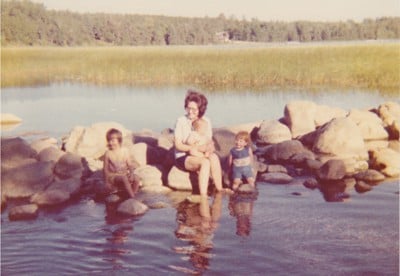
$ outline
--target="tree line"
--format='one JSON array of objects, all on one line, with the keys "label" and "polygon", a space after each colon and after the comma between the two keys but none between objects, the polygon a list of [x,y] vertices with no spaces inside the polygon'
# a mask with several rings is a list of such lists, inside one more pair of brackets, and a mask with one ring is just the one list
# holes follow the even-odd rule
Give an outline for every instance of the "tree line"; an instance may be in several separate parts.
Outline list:
[{"label": "tree line", "polygon": [[373,19],[366,19],[361,22],[352,21],[328,22],[297,21],[293,22],[271,21],[267,22],[256,19],[249,20],[226,17],[223,13],[216,17],[207,17],[199,18],[141,15],[133,14],[79,13],[67,11],[61,11],[47,10],[43,4],[35,3],[25,0],[2,0],[1,5],[1,42],[3,46],[14,45],[71,46],[113,45],[118,46],[131,45],[201,45],[234,41],[267,42],[300,42],[346,40],[400,39],[400,17],[385,17]]}]

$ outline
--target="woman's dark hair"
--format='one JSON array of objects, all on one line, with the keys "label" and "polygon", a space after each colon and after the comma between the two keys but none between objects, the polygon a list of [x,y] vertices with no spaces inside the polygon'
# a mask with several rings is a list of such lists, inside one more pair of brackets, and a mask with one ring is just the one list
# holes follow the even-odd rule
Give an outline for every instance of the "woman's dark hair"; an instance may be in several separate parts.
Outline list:
[{"label": "woman's dark hair", "polygon": [[188,90],[185,98],[185,102],[184,106],[186,109],[189,103],[190,102],[194,102],[198,105],[199,113],[199,118],[200,118],[205,114],[207,107],[208,101],[206,97],[202,94],[198,92],[192,90]]},{"label": "woman's dark hair", "polygon": [[107,131],[106,136],[107,142],[108,142],[115,137],[115,139],[116,137],[118,141],[121,145],[122,141],[122,135],[121,131],[117,130],[119,129],[112,128]]}]

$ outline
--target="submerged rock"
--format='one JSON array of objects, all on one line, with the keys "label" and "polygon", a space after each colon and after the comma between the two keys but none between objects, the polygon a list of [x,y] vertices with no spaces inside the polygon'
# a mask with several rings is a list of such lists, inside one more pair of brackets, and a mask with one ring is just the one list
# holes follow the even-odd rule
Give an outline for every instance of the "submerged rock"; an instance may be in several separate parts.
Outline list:
[{"label": "submerged rock", "polygon": [[8,215],[10,220],[20,220],[35,219],[38,215],[38,206],[35,204],[25,204],[27,205],[23,205],[14,207],[11,209],[10,210]]},{"label": "submerged rock", "polygon": [[123,202],[119,205],[117,209],[118,213],[125,215],[129,215],[133,216],[142,215],[145,213],[146,213],[149,208],[148,206],[142,203],[135,199],[131,198]]},{"label": "submerged rock", "polygon": [[286,184],[290,183],[293,179],[292,177],[287,174],[283,173],[275,172],[277,173],[265,173],[260,176],[260,180],[263,182],[273,183],[278,184]]},{"label": "submerged rock", "polygon": [[35,194],[30,199],[31,203],[34,203],[40,206],[45,205],[55,205],[63,203],[70,199],[70,194],[65,192],[61,190],[45,190],[47,191],[42,191]]},{"label": "submerged rock", "polygon": [[362,193],[372,190],[372,187],[368,184],[363,181],[357,181],[356,186],[355,184],[355,189],[358,193]]}]

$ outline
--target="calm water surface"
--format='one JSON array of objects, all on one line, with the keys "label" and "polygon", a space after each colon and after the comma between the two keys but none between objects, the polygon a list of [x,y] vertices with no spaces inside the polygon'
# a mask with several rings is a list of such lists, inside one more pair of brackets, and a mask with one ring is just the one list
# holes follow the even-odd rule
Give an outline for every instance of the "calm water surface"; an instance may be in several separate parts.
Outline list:
[{"label": "calm water surface", "polygon": [[[88,126],[94,123],[106,121],[115,121],[134,131],[149,129],[160,131],[166,128],[173,128],[176,118],[184,113],[183,102],[187,88],[146,88],[104,87],[88,86],[76,84],[63,84],[44,87],[26,88],[7,88],[1,90],[1,101],[2,113],[12,113],[23,119],[23,123],[10,132],[4,132],[3,135],[23,135],[41,132],[47,135],[59,137],[67,133],[76,125]],[[268,119],[278,119],[283,116],[283,111],[285,104],[293,100],[309,100],[322,104],[343,108],[347,110],[353,108],[368,108],[375,107],[388,100],[396,100],[394,96],[385,96],[373,91],[367,93],[358,91],[309,93],[296,91],[270,92],[261,93],[241,92],[230,93],[220,92],[206,93],[209,101],[207,116],[211,118],[214,127],[226,126]]]},{"label": "calm water surface", "polygon": [[[389,181],[374,187],[372,191],[362,194],[349,187],[350,198],[340,202],[325,202],[326,191],[310,190],[300,184],[280,185],[257,183],[257,196],[211,196],[207,202],[195,205],[184,202],[187,193],[175,192],[167,196],[143,197],[144,202],[161,200],[169,203],[166,208],[150,210],[142,217],[126,218],[115,215],[115,206],[107,206],[84,195],[65,206],[41,210],[37,220],[9,222],[7,208],[1,215],[1,275],[63,275],[67,274],[114,275],[184,275],[188,274],[225,275],[399,275],[399,187],[397,181]],[[77,125],[85,126],[102,121],[116,121],[133,130],[150,129],[157,131],[173,126],[176,118],[183,113],[183,100],[186,89],[151,89],[105,88],[77,85],[55,85],[49,87],[35,88],[2,89],[2,111],[17,114],[24,122],[12,131],[5,132],[1,135],[23,135],[30,138],[40,135],[49,135],[59,138]],[[387,100],[394,100],[375,93],[329,93],[313,94],[293,91],[285,93],[270,92],[261,94],[239,93],[207,93],[210,103],[207,113],[216,127],[267,119],[276,119],[282,116],[284,105],[292,99],[305,99],[346,109],[375,107]]]}]

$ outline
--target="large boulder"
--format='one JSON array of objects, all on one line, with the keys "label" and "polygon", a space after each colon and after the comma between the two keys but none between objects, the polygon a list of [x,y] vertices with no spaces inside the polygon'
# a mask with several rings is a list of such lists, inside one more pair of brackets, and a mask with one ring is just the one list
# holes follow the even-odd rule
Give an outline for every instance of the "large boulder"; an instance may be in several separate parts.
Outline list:
[{"label": "large boulder", "polygon": [[190,175],[190,173],[188,172],[183,171],[179,169],[175,166],[173,166],[170,171],[168,175],[168,186],[174,189],[179,190],[192,190],[192,185]]},{"label": "large boulder", "polygon": [[213,129],[213,139],[216,152],[218,156],[222,159],[226,158],[228,157],[230,153],[230,148],[231,150],[234,145],[235,137],[235,133],[227,129],[223,128],[218,128],[220,129]]},{"label": "large boulder", "polygon": [[358,127],[361,131],[364,140],[388,140],[388,133],[384,128],[382,120],[373,112],[353,109],[348,113],[348,118],[352,120]]},{"label": "large boulder", "polygon": [[135,199],[131,198],[131,199],[126,200],[119,205],[117,209],[117,212],[123,215],[136,216],[144,214],[149,209],[148,206],[142,203]]},{"label": "large boulder", "polygon": [[315,130],[315,125],[314,121],[316,110],[316,105],[314,102],[306,101],[294,101],[286,104],[284,111],[284,120],[290,129],[292,134],[292,138],[296,138],[302,135],[306,134]]},{"label": "large boulder", "polygon": [[49,205],[53,205],[60,204],[66,201],[70,198],[70,194],[65,192],[61,190],[45,190],[47,191],[42,191],[34,194],[30,199],[31,203],[33,203],[40,206]]},{"label": "large boulder", "polygon": [[331,159],[325,163],[317,170],[317,174],[319,178],[319,179],[326,180],[339,180],[344,178],[346,174],[346,168],[344,162],[341,160],[337,160]]},{"label": "large boulder", "polygon": [[345,110],[340,108],[327,106],[325,105],[318,105],[317,104],[315,113],[314,122],[316,127],[320,127],[321,126],[335,118],[346,117],[347,113]]},{"label": "large boulder", "polygon": [[157,142],[157,146],[161,148],[165,149],[169,151],[174,145],[174,134],[173,130],[168,128],[168,129],[163,130],[158,138]]},{"label": "large boulder", "polygon": [[14,168],[19,166],[23,164],[25,159],[37,159],[37,152],[33,149],[30,146],[24,139],[18,137],[16,138],[1,138],[1,165],[2,171]]},{"label": "large boulder", "polygon": [[141,142],[139,143],[138,143],[130,145],[125,145],[128,149],[132,159],[137,162],[139,166],[143,166],[147,164],[147,157],[148,145],[145,143]]},{"label": "large boulder", "polygon": [[261,124],[257,133],[257,143],[264,144],[275,144],[292,139],[292,135],[289,128],[287,126],[276,120],[271,120],[267,121],[263,121]]},{"label": "large boulder", "polygon": [[35,219],[38,215],[38,206],[35,204],[25,204],[27,205],[16,206],[12,208],[9,212],[9,219],[12,220],[16,220]]},{"label": "large boulder", "polygon": [[110,128],[115,128],[121,131],[124,138],[124,143],[128,142],[132,136],[130,131],[120,124],[115,122],[103,122],[94,124],[89,127],[85,127],[79,126],[75,127],[68,135],[62,139],[64,149],[68,152],[74,153],[86,158],[99,159],[104,153],[107,149],[106,133]]},{"label": "large boulder", "polygon": [[163,185],[161,177],[162,177],[162,174],[160,170],[153,166],[147,165],[139,167],[135,171],[135,173],[141,180],[143,187],[152,186],[161,186]]},{"label": "large boulder", "polygon": [[368,154],[365,148],[364,140],[361,131],[351,119],[347,118],[336,118],[317,130],[315,140],[312,148],[315,153],[324,155],[346,157],[351,157],[360,160],[368,160]]},{"label": "large boulder", "polygon": [[389,133],[389,139],[395,140],[399,140],[400,126],[400,104],[395,102],[389,102],[382,104],[378,107],[378,111],[377,109],[378,114],[382,120],[384,125],[387,129]]},{"label": "large boulder", "polygon": [[43,162],[50,161],[58,162],[59,160],[66,152],[63,151],[55,147],[51,146],[41,150],[38,155],[38,160]]},{"label": "large boulder", "polygon": [[371,164],[371,168],[375,169],[390,177],[399,177],[400,175],[400,153],[389,148],[384,148],[386,149],[380,149],[372,151],[370,160]]},{"label": "large boulder", "polygon": [[54,166],[54,162],[37,162],[21,166],[8,171],[2,175],[2,183],[1,181],[2,192],[6,197],[10,198],[29,197],[34,194],[47,188],[54,178],[53,172]]},{"label": "large boulder", "polygon": [[272,145],[266,148],[265,151],[264,157],[270,160],[275,161],[281,161],[285,162],[295,155],[301,153],[308,151],[302,144],[300,141],[296,140],[288,140],[290,141],[286,141],[276,144]]},{"label": "large boulder", "polygon": [[38,154],[39,153],[44,149],[50,147],[58,148],[57,143],[57,139],[53,138],[44,138],[33,141],[30,145],[31,147],[31,148],[35,150]]},{"label": "large boulder", "polygon": [[351,175],[364,170],[368,169],[368,154],[361,131],[351,119],[346,117],[347,118],[336,118],[320,128],[316,132],[316,137],[312,148],[314,152],[318,156],[318,160],[324,163],[331,159],[339,160],[343,161],[347,175]]},{"label": "large boulder", "polygon": [[71,153],[67,153],[61,157],[56,164],[54,171],[54,172],[60,179],[77,178],[81,178],[84,174],[85,168],[83,163],[84,161],[82,157],[76,154]]}]

